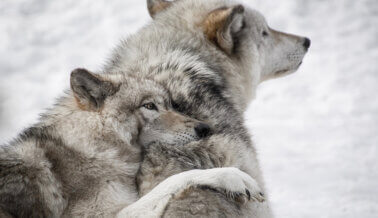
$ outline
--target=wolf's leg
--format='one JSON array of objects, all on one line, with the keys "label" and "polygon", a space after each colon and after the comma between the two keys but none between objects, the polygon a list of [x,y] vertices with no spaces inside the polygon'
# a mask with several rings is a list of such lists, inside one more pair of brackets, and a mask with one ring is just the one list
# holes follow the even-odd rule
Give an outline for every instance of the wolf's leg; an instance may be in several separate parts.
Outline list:
[{"label": "wolf's leg", "polygon": [[[143,195],[169,176],[192,169],[204,169],[224,167],[234,167],[242,169],[248,169],[248,167],[257,167],[252,163],[256,163],[250,157],[250,153],[254,151],[247,146],[241,141],[222,135],[214,135],[208,139],[190,143],[184,146],[176,146],[157,143],[152,145],[147,149],[137,177],[140,194]],[[229,195],[224,195],[222,191],[214,192],[214,190],[205,189],[191,188],[180,194],[175,195],[169,202],[164,214],[167,217],[194,217],[198,216],[203,217],[218,217],[225,213],[227,217],[240,216],[249,216],[249,211],[256,211],[256,208],[266,207],[266,203],[261,203],[257,201],[246,204],[242,204],[236,199]],[[247,160],[251,160],[250,164],[246,167],[242,164],[247,162]],[[252,177],[259,182],[259,177]]]},{"label": "wolf's leg", "polygon": [[0,217],[3,218],[12,218],[12,216],[4,211],[0,208]]},{"label": "wolf's leg", "polygon": [[[145,154],[138,173],[137,176],[138,190],[141,197],[165,179],[175,174],[194,169],[205,169],[225,167],[235,167],[241,169],[246,172],[243,167],[241,167],[246,158],[245,157],[249,152],[245,145],[241,143],[232,143],[236,141],[221,135],[215,135],[206,140],[192,142],[183,146],[168,145],[163,143],[155,143],[145,150]],[[257,181],[259,180],[253,177]]]},{"label": "wolf's leg", "polygon": [[243,195],[247,198],[252,198],[261,201],[265,200],[261,194],[261,191],[255,180],[245,173],[236,168],[230,168],[216,168],[204,170],[192,170],[173,175],[162,182],[135,203],[120,211],[117,217],[160,217],[163,213],[170,199],[178,194],[180,195],[189,188],[198,187],[206,187],[210,189],[224,190],[231,195]]},{"label": "wolf's leg", "polygon": [[46,216],[45,211],[43,207],[42,197],[37,186],[31,178],[30,175],[33,175],[33,169],[24,166],[21,161],[13,160],[0,160],[0,209],[6,214],[10,214],[16,217],[42,217]]},{"label": "wolf's leg", "polygon": [[[2,149],[0,146],[0,217],[12,216],[17,217],[59,217],[62,213],[65,203],[58,189],[58,183],[51,171],[49,167],[51,165],[40,155],[32,159],[22,159],[21,156],[10,149]],[[30,150],[30,146],[21,149],[32,156]],[[36,150],[32,150],[37,154]]]}]

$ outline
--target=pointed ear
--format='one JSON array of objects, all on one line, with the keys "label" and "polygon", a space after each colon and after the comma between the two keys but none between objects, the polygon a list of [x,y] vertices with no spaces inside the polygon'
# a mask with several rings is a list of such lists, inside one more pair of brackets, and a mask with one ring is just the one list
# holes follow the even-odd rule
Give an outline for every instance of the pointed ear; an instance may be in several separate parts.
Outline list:
[{"label": "pointed ear", "polygon": [[162,0],[147,0],[147,5],[150,16],[153,18],[155,17],[155,15],[164,10],[172,4],[172,2],[170,2]]},{"label": "pointed ear", "polygon": [[106,98],[114,94],[118,91],[118,86],[109,81],[106,81],[85,69],[76,69],[72,71],[70,80],[71,88],[77,101],[79,108],[84,110],[95,111],[99,111],[102,107]]},{"label": "pointed ear", "polygon": [[208,39],[225,52],[230,55],[234,52],[235,45],[238,39],[238,36],[244,25],[244,7],[241,5],[237,5],[232,7],[226,7],[217,9],[209,13],[202,25],[204,33]]}]

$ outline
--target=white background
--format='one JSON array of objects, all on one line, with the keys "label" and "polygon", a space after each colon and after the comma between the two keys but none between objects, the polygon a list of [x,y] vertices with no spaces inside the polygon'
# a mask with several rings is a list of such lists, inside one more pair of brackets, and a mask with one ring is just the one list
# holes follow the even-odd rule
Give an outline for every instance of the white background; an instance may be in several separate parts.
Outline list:
[{"label": "white background", "polygon": [[[374,0],[287,0],[283,1],[269,0],[254,0],[243,2],[261,11],[273,28],[307,36],[312,39],[312,46],[299,71],[291,76],[262,84],[258,90],[257,97],[247,112],[246,117],[258,151],[274,211],[277,217],[314,218],[324,217],[367,218],[378,216],[378,2]],[[85,67],[94,71],[99,70],[121,38],[131,34],[149,21],[144,0],[61,0],[0,0],[0,143],[5,143],[25,127],[34,123],[43,109],[51,105],[69,84],[69,72],[76,67]]]}]

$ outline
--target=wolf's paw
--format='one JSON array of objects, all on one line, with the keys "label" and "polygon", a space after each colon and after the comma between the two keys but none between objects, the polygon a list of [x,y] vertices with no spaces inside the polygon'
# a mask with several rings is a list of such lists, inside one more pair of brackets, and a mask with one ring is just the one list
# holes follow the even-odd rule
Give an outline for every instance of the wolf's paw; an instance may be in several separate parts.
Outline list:
[{"label": "wolf's paw", "polygon": [[[210,186],[208,187],[213,188],[226,194],[226,196],[236,201],[236,202],[244,204],[249,200],[252,200],[261,202],[265,201],[264,195],[261,189],[255,180],[247,174],[236,168],[229,167],[227,168],[218,168],[210,169],[208,174],[205,176],[209,178],[208,184],[203,184]],[[204,177],[200,179],[205,179]]]}]

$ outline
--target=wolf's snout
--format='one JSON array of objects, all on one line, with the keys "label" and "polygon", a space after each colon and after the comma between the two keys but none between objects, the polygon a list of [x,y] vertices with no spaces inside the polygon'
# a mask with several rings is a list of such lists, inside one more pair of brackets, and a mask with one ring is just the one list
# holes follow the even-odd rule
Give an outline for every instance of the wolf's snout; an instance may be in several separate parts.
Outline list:
[{"label": "wolf's snout", "polygon": [[203,138],[209,136],[211,131],[210,126],[204,123],[200,123],[194,128],[196,133],[198,137]]},{"label": "wolf's snout", "polygon": [[311,40],[309,38],[305,37],[303,45],[306,49],[310,49],[309,48],[311,44]]}]

